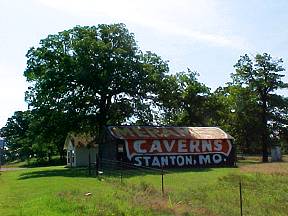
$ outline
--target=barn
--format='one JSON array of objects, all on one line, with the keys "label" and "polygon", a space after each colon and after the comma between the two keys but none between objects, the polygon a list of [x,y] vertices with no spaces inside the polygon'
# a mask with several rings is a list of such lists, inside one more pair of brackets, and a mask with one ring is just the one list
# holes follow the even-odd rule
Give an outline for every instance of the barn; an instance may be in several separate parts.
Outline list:
[{"label": "barn", "polygon": [[[96,160],[96,154],[99,155],[100,161],[109,160],[121,160],[128,163],[131,163],[137,166],[162,167],[180,168],[181,167],[210,167],[235,166],[235,147],[233,144],[233,137],[217,127],[168,127],[146,126],[107,126],[104,144],[99,146],[91,138],[83,136],[81,137],[73,136],[67,137],[66,141],[67,151],[67,162],[72,166],[88,165],[89,159],[93,162]],[[87,143],[90,143],[91,148],[87,149]]]},{"label": "barn", "polygon": [[90,163],[95,163],[98,152],[98,145],[95,140],[97,140],[92,135],[85,133],[79,134],[71,133],[69,134],[68,134],[65,141],[64,148],[67,152],[67,166],[74,167],[84,166],[88,166],[90,160]]},{"label": "barn", "polygon": [[233,137],[217,127],[162,127],[140,126],[109,126],[107,129],[107,138],[100,153],[100,158],[113,160],[117,160],[121,159],[126,162],[132,163],[137,166],[164,167],[206,167],[235,166],[235,147],[233,144]]}]

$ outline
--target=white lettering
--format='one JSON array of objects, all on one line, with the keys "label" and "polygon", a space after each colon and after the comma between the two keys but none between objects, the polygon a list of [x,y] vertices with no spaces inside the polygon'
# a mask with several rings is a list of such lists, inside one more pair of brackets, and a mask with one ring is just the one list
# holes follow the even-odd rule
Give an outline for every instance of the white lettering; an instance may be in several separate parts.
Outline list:
[{"label": "white lettering", "polygon": [[151,148],[149,152],[151,153],[155,151],[158,152],[162,152],[161,144],[159,140],[153,140]]},{"label": "white lettering", "polygon": [[145,160],[145,166],[149,166],[149,159],[152,157],[146,156],[142,158]]},{"label": "white lettering", "polygon": [[137,166],[141,166],[142,165],[141,158],[139,157],[135,157],[135,161],[138,162],[133,165]]},{"label": "white lettering", "polygon": [[203,165],[203,161],[205,165],[206,164],[208,163],[209,165],[211,163],[210,156],[211,155],[199,155],[199,164],[202,165]]},{"label": "white lettering", "polygon": [[163,143],[167,151],[167,152],[171,152],[175,143],[175,140],[172,140],[169,144],[169,141],[168,140],[164,140]]},{"label": "white lettering", "polygon": [[209,151],[207,152],[212,152],[212,146],[210,142],[211,141],[205,140],[203,140],[202,143],[202,151],[204,152]]},{"label": "white lettering", "polygon": [[186,163],[184,164],[188,165],[192,165],[192,160],[193,162],[192,156],[185,156],[185,161]]},{"label": "white lettering", "polygon": [[163,156],[165,157],[161,157],[161,165],[164,166],[168,166],[169,165],[168,156]]},{"label": "white lettering", "polygon": [[175,162],[176,156],[170,156],[170,158],[172,165],[175,165]]},{"label": "white lettering", "polygon": [[156,166],[160,167],[160,163],[157,157],[154,157],[152,162],[152,166]]},{"label": "white lettering", "polygon": [[144,140],[135,140],[133,144],[134,148],[137,153],[145,153],[148,152],[144,149],[141,149],[141,145],[147,142]]},{"label": "white lettering", "polygon": [[187,152],[187,147],[185,141],[186,140],[179,140],[178,143],[178,152]]},{"label": "white lettering", "polygon": [[216,140],[214,141],[215,147],[215,151],[221,151],[222,149],[222,141],[220,140]]},{"label": "white lettering", "polygon": [[[182,156],[178,156],[177,158],[177,162],[178,166],[183,166],[185,162],[184,159],[184,157]],[[181,159],[181,160],[180,161],[180,159]]]},{"label": "white lettering", "polygon": [[212,157],[212,159],[215,164],[219,164],[222,160],[222,156],[219,154],[214,154]]},{"label": "white lettering", "polygon": [[199,140],[193,141],[191,139],[190,143],[190,147],[189,145],[190,149],[189,147],[190,152],[200,152],[199,145]]}]

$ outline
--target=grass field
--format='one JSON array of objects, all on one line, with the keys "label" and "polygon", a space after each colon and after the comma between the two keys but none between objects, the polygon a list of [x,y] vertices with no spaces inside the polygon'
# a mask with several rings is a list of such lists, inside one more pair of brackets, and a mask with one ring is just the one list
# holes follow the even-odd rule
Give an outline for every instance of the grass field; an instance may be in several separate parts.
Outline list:
[{"label": "grass field", "polygon": [[239,168],[217,168],[175,171],[170,171],[164,175],[164,197],[161,193],[161,175],[157,173],[134,173],[123,178],[121,183],[118,174],[107,177],[97,178],[89,176],[87,170],[65,168],[61,166],[44,167],[2,172],[0,174],[0,216],[24,215],[31,216],[37,215],[41,216],[50,215],[122,215],[226,215],[230,216],[240,215],[239,202],[239,183],[241,179],[243,190],[243,215],[288,215],[288,162],[261,164],[254,160],[241,162]]}]

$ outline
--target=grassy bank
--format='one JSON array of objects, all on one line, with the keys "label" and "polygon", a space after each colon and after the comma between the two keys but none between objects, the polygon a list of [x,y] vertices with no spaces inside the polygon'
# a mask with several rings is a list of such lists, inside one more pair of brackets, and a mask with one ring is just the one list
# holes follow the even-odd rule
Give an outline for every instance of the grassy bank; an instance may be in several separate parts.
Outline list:
[{"label": "grassy bank", "polygon": [[164,198],[161,193],[161,175],[157,173],[151,174],[140,172],[124,177],[121,183],[118,175],[108,177],[104,175],[101,179],[88,176],[87,170],[75,169],[70,169],[59,166],[36,168],[14,171],[1,172],[0,179],[0,215],[34,215],[118,215],[230,215],[240,215],[239,204],[239,181],[242,180],[243,190],[243,207],[244,215],[287,215],[288,209],[287,203],[288,199],[288,163],[267,164],[245,163],[238,168],[227,168],[188,170],[169,172],[164,176]]}]

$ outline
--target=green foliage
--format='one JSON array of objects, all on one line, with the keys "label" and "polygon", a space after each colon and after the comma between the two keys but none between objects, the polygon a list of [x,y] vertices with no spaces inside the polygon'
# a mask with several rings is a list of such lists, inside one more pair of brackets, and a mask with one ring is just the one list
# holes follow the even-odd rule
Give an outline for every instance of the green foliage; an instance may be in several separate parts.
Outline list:
[{"label": "green foliage", "polygon": [[255,153],[259,152],[259,131],[261,126],[260,122],[259,108],[256,95],[247,88],[236,85],[229,84],[226,88],[219,88],[215,91],[213,95],[217,99],[218,108],[216,112],[216,116],[213,118],[214,124],[218,125],[234,136],[237,145],[237,149],[242,152],[249,153]]},{"label": "green foliage", "polygon": [[273,59],[269,54],[265,53],[263,55],[259,54],[255,55],[254,63],[247,54],[241,57],[235,66],[236,72],[232,76],[234,84],[239,85],[243,87],[247,87],[251,92],[252,98],[256,98],[256,101],[259,111],[255,110],[257,112],[253,114],[260,115],[260,121],[259,133],[262,147],[263,157],[263,161],[268,162],[268,150],[271,136],[273,136],[271,132],[271,123],[280,116],[274,110],[279,110],[278,107],[281,108],[281,104],[285,104],[285,99],[280,96],[275,94],[276,90],[288,87],[288,84],[283,82],[281,79],[284,75],[281,73],[285,70],[282,66],[282,59]]},{"label": "green foliage", "polygon": [[[67,127],[68,119],[63,119],[63,115],[61,116],[51,112],[44,115],[35,111],[19,111],[15,112],[13,116],[9,118],[5,126],[1,130],[1,135],[6,141],[8,149],[7,154],[8,160],[22,159],[20,160],[28,159],[28,160],[32,157],[36,157],[40,162],[47,158],[50,162],[52,156],[56,154],[60,155],[61,159],[64,159],[63,145],[67,134],[72,128],[72,126]],[[70,130],[66,130],[69,128]]]},{"label": "green foliage", "polygon": [[[113,25],[101,25],[90,27],[82,27],[78,26],[74,28],[60,33],[56,35],[51,35],[40,42],[40,47],[36,48],[31,48],[27,54],[27,68],[24,74],[32,84],[26,94],[26,99],[29,105],[35,109],[54,110],[70,114],[72,118],[78,117],[80,123],[77,130],[81,130],[88,125],[90,130],[98,129],[107,124],[118,124],[133,116],[141,113],[136,111],[144,107],[139,105],[139,100],[141,105],[146,98],[150,98],[153,93],[157,88],[157,84],[168,70],[168,65],[155,54],[149,52],[144,55],[137,46],[133,34],[129,33],[124,24],[115,24]],[[147,107],[144,108],[148,112]]]},{"label": "green foliage", "polygon": [[94,133],[101,142],[103,135],[103,126],[111,124],[121,124],[132,120],[144,124],[152,124],[157,117],[156,105],[158,88],[169,69],[167,63],[154,53],[150,52],[144,53],[138,48],[133,34],[129,32],[124,24],[102,25],[87,27],[77,26],[73,28],[48,37],[40,41],[39,47],[32,47],[27,54],[27,66],[24,75],[30,84],[25,97],[30,109],[31,119],[26,135],[31,138],[29,148],[41,158],[48,154],[49,159],[56,149],[62,158],[64,157],[63,147],[65,138],[68,132],[83,132],[88,131]]},{"label": "green foliage", "polygon": [[28,129],[29,131],[29,126],[31,119],[31,113],[28,111],[23,112],[21,111],[16,111],[13,116],[8,119],[6,124],[5,127],[1,128],[0,132],[0,136],[4,138],[7,146],[10,150],[6,152],[7,154],[8,159],[13,160],[17,158],[21,158],[22,159],[27,158],[33,153],[31,145],[31,138],[30,140]]},{"label": "green foliage", "polygon": [[278,89],[287,88],[287,84],[280,80],[284,75],[280,73],[286,70],[282,67],[283,59],[273,59],[270,54],[265,53],[263,54],[257,54],[253,62],[247,54],[241,56],[237,63],[234,67],[236,68],[236,73],[231,75],[235,83],[244,84],[250,88],[258,93],[260,97],[270,93]]},{"label": "green foliage", "polygon": [[163,109],[164,121],[167,124],[193,126],[207,126],[213,106],[210,99],[210,89],[206,86],[198,81],[196,77],[200,75],[199,74],[188,69],[188,72],[181,72],[166,78],[163,82],[164,86],[160,89],[159,88],[160,94],[159,99],[162,104]]}]

